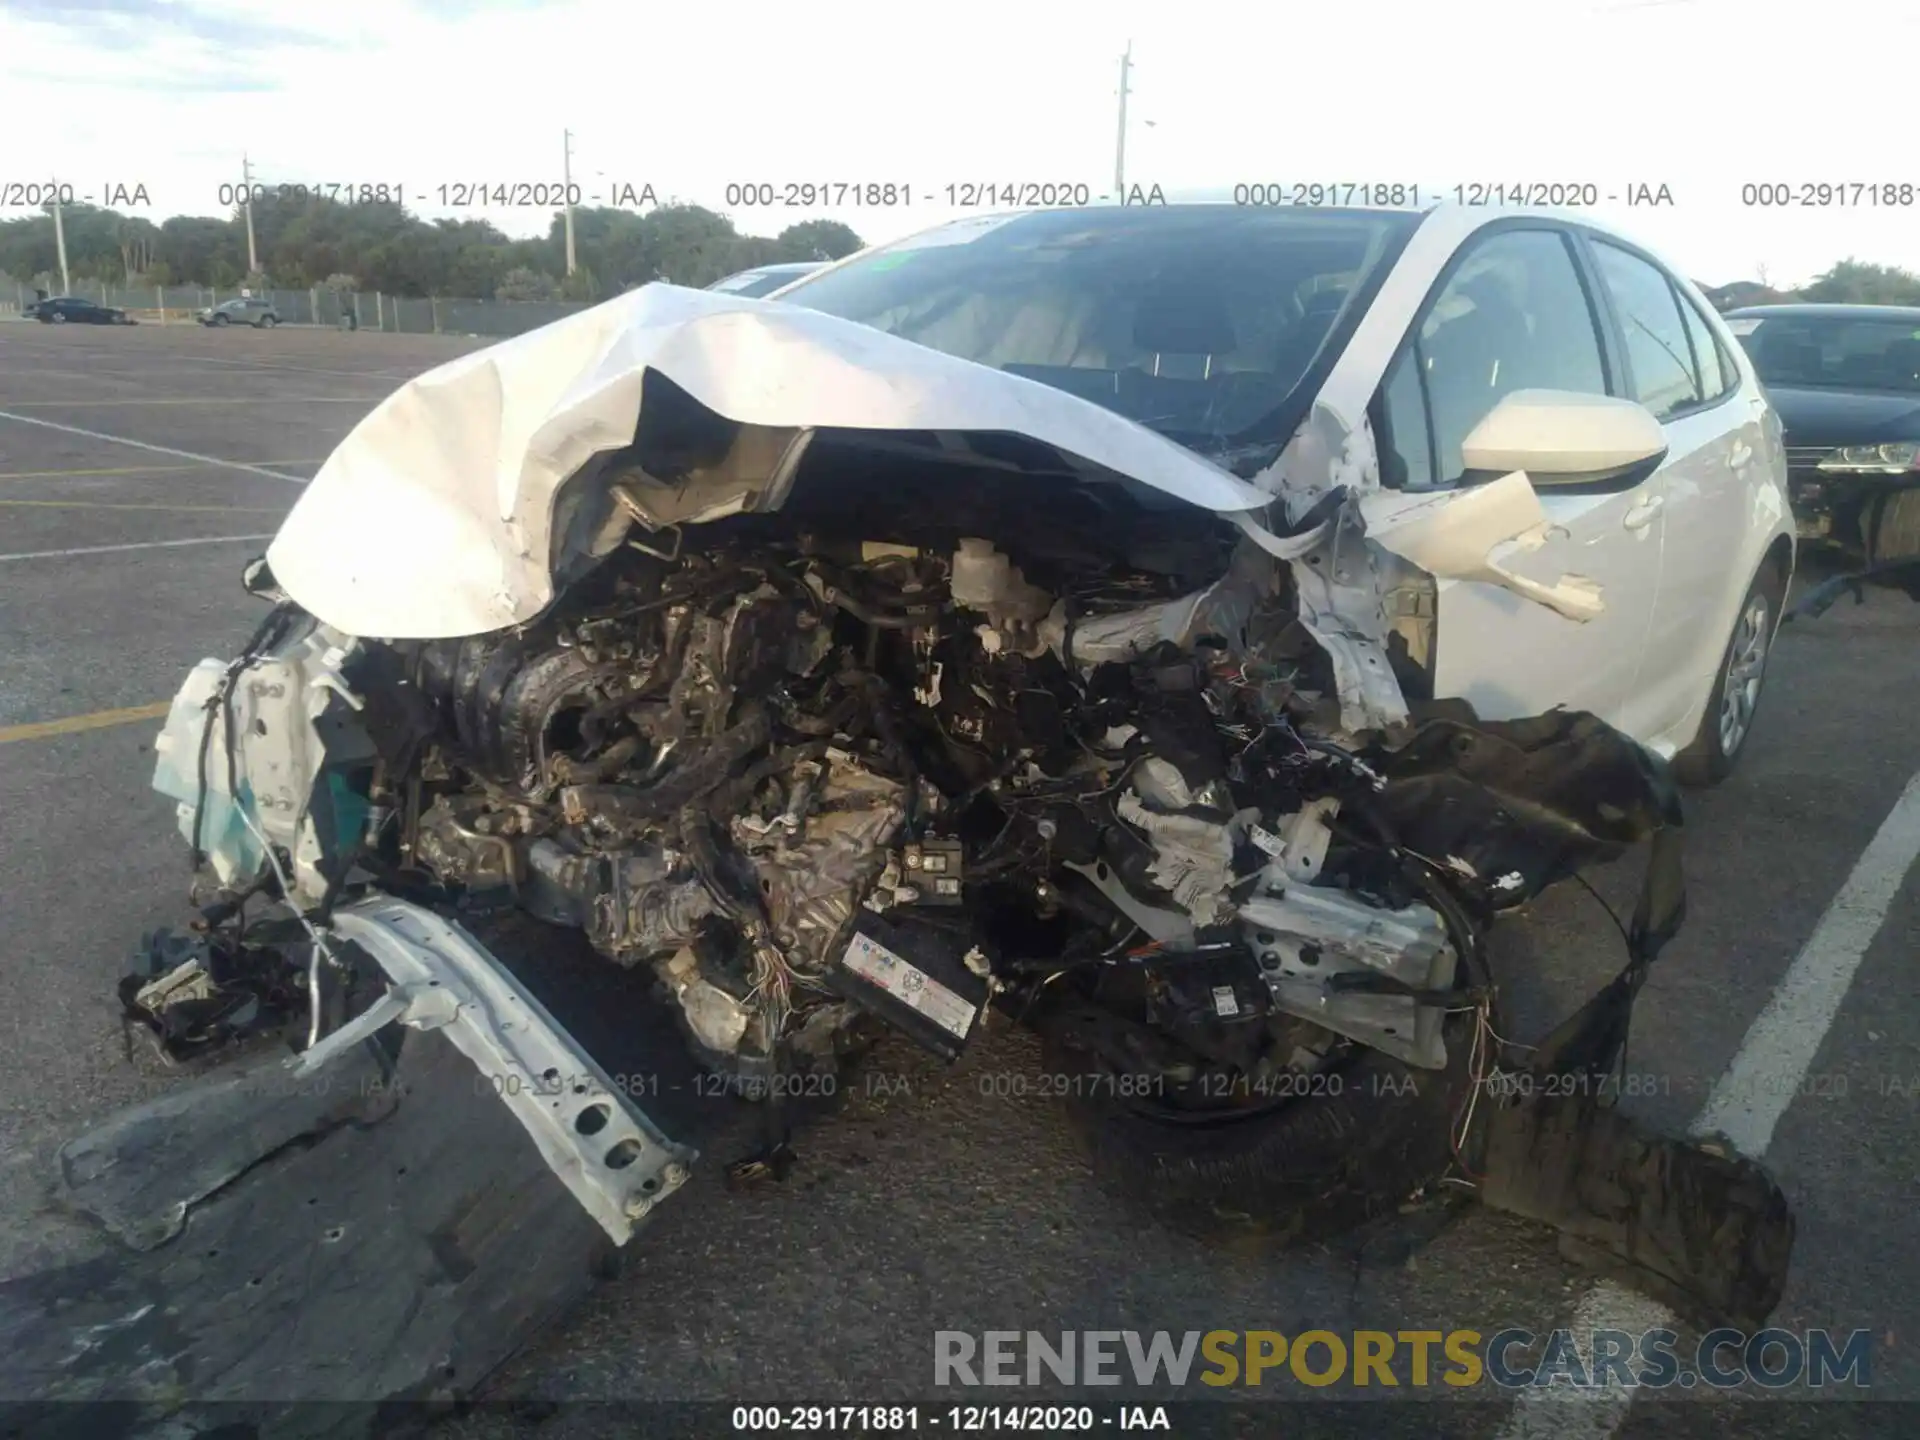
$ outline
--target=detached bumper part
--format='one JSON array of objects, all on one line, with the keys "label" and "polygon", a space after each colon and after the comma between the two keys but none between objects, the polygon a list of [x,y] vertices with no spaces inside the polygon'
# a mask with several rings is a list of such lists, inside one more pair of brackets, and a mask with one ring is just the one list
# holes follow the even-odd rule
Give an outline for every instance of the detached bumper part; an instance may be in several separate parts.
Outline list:
[{"label": "detached bumper part", "polygon": [[1753,1333],[1764,1328],[1784,1293],[1797,1226],[1783,1191],[1760,1163],[1713,1142],[1659,1135],[1592,1094],[1571,1090],[1511,1097],[1493,1112],[1485,1139],[1485,1176],[1478,1197],[1492,1209],[1555,1227],[1564,1257],[1642,1290],[1701,1327],[1728,1325]]},{"label": "detached bumper part", "polygon": [[9,1434],[88,1435],[99,1413],[66,1401],[119,1401],[138,1407],[122,1434],[146,1434],[206,1405],[209,1419],[251,1421],[264,1434],[359,1434],[376,1418],[371,1405],[301,1408],[302,1402],[407,1400],[460,1396],[582,1298],[654,1203],[684,1182],[693,1151],[669,1142],[498,963],[458,927],[407,903],[379,896],[336,914],[336,934],[379,960],[395,987],[379,1007],[302,1056],[226,1072],[127,1111],[62,1149],[58,1200],[93,1221],[86,1257],[0,1282],[0,1396],[19,1402]]}]

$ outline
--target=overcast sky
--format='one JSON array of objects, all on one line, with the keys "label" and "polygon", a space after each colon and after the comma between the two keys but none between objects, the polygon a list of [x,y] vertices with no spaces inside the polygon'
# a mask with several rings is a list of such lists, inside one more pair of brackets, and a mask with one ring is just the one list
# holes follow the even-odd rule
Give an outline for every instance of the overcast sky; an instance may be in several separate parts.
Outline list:
[{"label": "overcast sky", "polygon": [[[574,176],[590,196],[620,182],[723,209],[728,181],[909,182],[912,206],[877,210],[728,210],[752,234],[827,213],[877,241],[950,217],[948,183],[1088,182],[1095,196],[1111,189],[1119,54],[1130,39],[1135,62],[1127,170],[1129,182],[1224,195],[1239,182],[1593,183],[1600,210],[1707,284],[1766,274],[1774,284],[1798,284],[1845,256],[1920,269],[1920,206],[1745,207],[1742,183],[1920,182],[1911,103],[1920,9],[1909,0],[1327,0],[1323,3],[978,0],[942,7],[846,0],[815,6],[655,4],[602,0],[0,0],[0,185],[57,176],[99,200],[110,183],[146,186],[152,216],[220,213],[218,185],[239,178],[243,149],[263,181],[402,183],[415,210],[436,216],[439,184],[558,181],[564,127],[576,133]],[[547,210],[474,210],[514,235],[544,231]],[[1672,207],[1626,209],[1623,198],[1634,185],[1670,188]]]}]

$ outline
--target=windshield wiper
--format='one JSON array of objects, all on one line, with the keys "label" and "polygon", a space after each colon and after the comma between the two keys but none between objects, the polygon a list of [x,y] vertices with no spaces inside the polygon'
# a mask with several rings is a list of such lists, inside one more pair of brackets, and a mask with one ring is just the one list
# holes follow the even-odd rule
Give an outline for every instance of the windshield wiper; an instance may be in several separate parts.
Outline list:
[{"label": "windshield wiper", "polygon": [[1166,427],[1151,420],[1140,420],[1140,424],[1212,461],[1240,478],[1246,478],[1270,466],[1284,447],[1284,442],[1270,441],[1236,444],[1232,434]]}]

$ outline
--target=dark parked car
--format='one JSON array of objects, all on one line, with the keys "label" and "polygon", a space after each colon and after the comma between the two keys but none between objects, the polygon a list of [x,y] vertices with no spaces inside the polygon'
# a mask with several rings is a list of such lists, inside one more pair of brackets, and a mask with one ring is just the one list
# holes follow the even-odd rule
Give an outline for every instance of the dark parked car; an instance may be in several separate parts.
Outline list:
[{"label": "dark parked car", "polygon": [[1876,564],[1920,557],[1920,307],[1816,304],[1784,304],[1732,310],[1725,319],[1749,354],[1784,424],[1792,502],[1804,537],[1836,543]]},{"label": "dark parked car", "polygon": [[197,317],[200,324],[217,327],[243,323],[259,328],[270,328],[280,323],[280,316],[271,302],[261,297],[240,297],[201,311]]},{"label": "dark parked car", "polygon": [[47,324],[80,323],[128,325],[136,323],[125,310],[106,306],[80,297],[54,297],[36,301],[25,307],[22,313]]}]

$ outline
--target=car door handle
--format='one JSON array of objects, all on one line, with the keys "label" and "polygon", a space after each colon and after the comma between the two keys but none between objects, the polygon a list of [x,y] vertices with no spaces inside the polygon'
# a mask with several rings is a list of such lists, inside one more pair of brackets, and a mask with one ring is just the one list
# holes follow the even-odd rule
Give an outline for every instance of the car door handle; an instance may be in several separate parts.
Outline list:
[{"label": "car door handle", "polygon": [[1753,457],[1753,448],[1743,441],[1736,443],[1727,455],[1727,462],[1730,468],[1737,470],[1745,468],[1751,461]]},{"label": "car door handle", "polygon": [[1642,530],[1650,524],[1664,506],[1664,496],[1654,495],[1646,498],[1631,508],[1623,518],[1623,526],[1630,530]]}]

